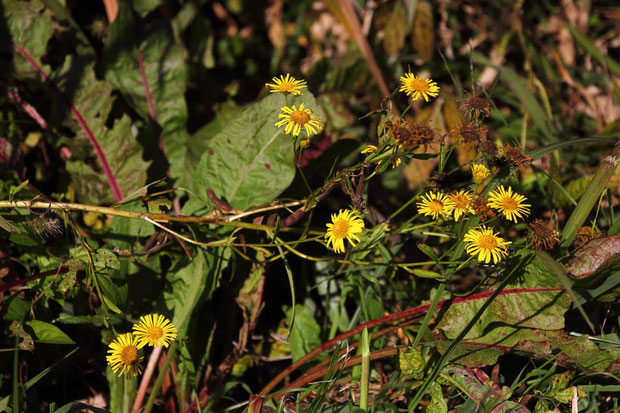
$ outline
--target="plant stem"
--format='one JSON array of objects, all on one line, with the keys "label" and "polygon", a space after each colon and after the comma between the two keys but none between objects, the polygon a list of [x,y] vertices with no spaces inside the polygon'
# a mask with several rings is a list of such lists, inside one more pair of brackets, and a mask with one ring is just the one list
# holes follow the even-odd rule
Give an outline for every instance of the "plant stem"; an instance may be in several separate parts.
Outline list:
[{"label": "plant stem", "polygon": [[159,372],[158,376],[153,386],[150,394],[144,409],[142,413],[150,413],[153,407],[155,400],[163,382],[165,376],[172,360],[176,352],[177,345],[177,341],[174,341],[170,347],[166,355],[166,358],[162,367]]},{"label": "plant stem", "polygon": [[369,381],[370,371],[370,352],[368,328],[364,328],[361,338],[361,371],[360,394],[360,408],[367,412],[368,406]]},{"label": "plant stem", "polygon": [[16,330],[15,333],[15,346],[14,350],[13,371],[13,413],[20,413],[19,390],[19,378],[18,380],[19,372],[19,336]]},{"label": "plant stem", "polygon": [[154,349],[151,354],[145,371],[143,376],[131,411],[136,413],[140,408],[144,399],[148,385],[154,372],[163,348],[164,347],[160,345]]}]

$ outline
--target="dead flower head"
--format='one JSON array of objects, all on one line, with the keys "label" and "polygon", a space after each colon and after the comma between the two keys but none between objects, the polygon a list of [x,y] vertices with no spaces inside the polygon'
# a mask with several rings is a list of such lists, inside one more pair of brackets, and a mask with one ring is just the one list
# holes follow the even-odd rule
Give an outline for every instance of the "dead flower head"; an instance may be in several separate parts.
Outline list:
[{"label": "dead flower head", "polygon": [[399,119],[395,119],[387,124],[388,130],[392,135],[396,143],[405,151],[409,151],[418,146],[424,145],[426,149],[430,144],[434,142],[437,136],[434,129],[422,123],[416,123],[406,122]]},{"label": "dead flower head", "polygon": [[475,215],[480,216],[482,222],[486,221],[486,220],[494,218],[496,215],[487,204],[487,200],[481,195],[475,195],[471,202],[471,206],[474,211]]},{"label": "dead flower head", "polygon": [[459,142],[470,148],[478,148],[486,141],[487,137],[487,130],[482,126],[478,125],[473,122],[469,122],[462,124],[460,124],[456,127],[450,132],[453,138]]},{"label": "dead flower head", "polygon": [[531,165],[532,161],[532,157],[524,154],[518,146],[505,145],[502,149],[502,155],[508,163],[518,167],[521,170],[526,168]]},{"label": "dead flower head", "polygon": [[528,236],[534,249],[539,250],[551,250],[559,240],[558,233],[555,222],[554,221],[548,222],[541,219],[534,219],[528,226]]},{"label": "dead flower head", "polygon": [[594,239],[602,238],[603,234],[590,226],[582,226],[578,231],[576,235],[576,239],[583,244],[586,244]]},{"label": "dead flower head", "polygon": [[490,116],[490,105],[489,101],[485,98],[478,95],[470,95],[469,97],[460,102],[459,109],[469,117],[479,118],[481,114],[486,117]]}]

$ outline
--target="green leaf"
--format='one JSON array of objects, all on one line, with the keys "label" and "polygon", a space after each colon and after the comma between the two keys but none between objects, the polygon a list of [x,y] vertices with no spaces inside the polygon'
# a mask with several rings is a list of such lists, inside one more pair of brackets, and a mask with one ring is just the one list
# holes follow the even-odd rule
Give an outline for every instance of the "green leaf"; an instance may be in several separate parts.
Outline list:
[{"label": "green leaf", "polygon": [[35,341],[53,344],[75,344],[73,340],[53,324],[37,320],[31,320],[25,323],[28,326],[33,329]]},{"label": "green leaf", "polygon": [[588,55],[589,54],[602,65],[607,68],[613,73],[617,75],[620,74],[620,63],[608,56],[604,56],[596,45],[576,28],[568,23],[567,26],[573,38],[587,51]]},{"label": "green leaf", "polygon": [[[285,105],[284,97],[279,94],[273,94],[252,105],[211,140],[209,147],[200,160],[196,169],[193,187],[195,193],[202,196],[210,187],[219,198],[225,198],[232,207],[242,210],[271,201],[279,195],[292,181],[295,174],[293,145],[291,137],[275,126],[281,107]],[[317,107],[313,96],[306,91],[302,96],[296,98],[294,102],[297,106],[302,103],[313,110]]]},{"label": "green leaf", "polygon": [[[88,58],[69,56],[61,67],[53,73],[52,77],[64,93],[72,92],[72,103],[84,119],[93,133],[106,157],[111,170],[123,194],[133,193],[145,184],[148,164],[142,160],[142,149],[132,134],[130,118],[126,115],[115,121],[111,129],[106,126],[113,102],[111,85],[104,81],[99,81],[95,78],[94,63]],[[77,137],[65,141],[71,151],[71,157],[66,164],[67,171],[71,174],[76,192],[80,200],[87,203],[112,203],[114,199],[107,180],[98,163],[94,164],[91,160],[95,158],[95,152],[83,129],[72,116],[66,118],[66,104],[60,100],[54,107],[55,113],[54,117],[75,131]]]},{"label": "green leaf", "polygon": [[447,413],[448,409],[441,387],[436,381],[430,386],[431,401],[430,405],[428,405],[425,411],[429,413]]},{"label": "green leaf", "polygon": [[[465,340],[505,345],[514,345],[517,339],[514,335],[514,331],[524,327],[548,330],[558,330],[564,327],[564,315],[570,304],[570,298],[562,291],[525,291],[521,293],[509,294],[497,297],[480,317],[475,325],[465,336]],[[452,304],[448,309],[435,329],[440,331],[449,339],[455,339],[484,303],[484,300],[471,300],[471,301]]]},{"label": "green leaf", "polygon": [[[299,304],[295,305],[295,317],[289,338],[289,344],[291,349],[291,353],[294,361],[299,359],[311,350],[321,344],[320,335],[321,330],[314,316],[306,306]],[[289,309],[286,316],[290,319],[291,315],[291,310]]]},{"label": "green leaf", "polygon": [[[26,315],[30,309],[31,305],[29,301],[24,300],[18,297],[13,297],[9,302],[6,308],[6,312],[3,316],[3,319],[6,320],[21,321]],[[6,302],[3,300],[3,307],[6,306]]]},{"label": "green leaf", "polygon": [[193,251],[193,260],[189,263],[187,258],[182,258],[173,265],[166,277],[171,288],[163,293],[167,308],[174,313],[172,321],[177,328],[179,339],[184,336],[188,328],[191,316],[197,306],[204,300],[208,300],[215,289],[218,285],[221,272],[226,265],[231,250],[226,248],[201,250],[197,249]]},{"label": "green leaf", "polygon": [[[128,2],[120,2],[118,16],[110,27],[104,50],[105,76],[123,95],[135,110],[145,119],[151,118],[145,85],[141,74],[137,50],[141,51],[144,69],[157,123],[162,127],[161,136],[153,136],[161,139],[172,177],[176,178],[184,175],[185,146],[189,136],[186,127],[188,115],[185,99],[187,68],[183,56],[183,47],[176,42],[172,29],[168,20],[162,18],[143,21],[136,16]],[[144,7],[140,6],[139,11],[143,12],[154,6],[152,0]],[[143,35],[142,43],[137,44],[136,27]]]},{"label": "green leaf", "polygon": [[40,59],[46,52],[47,44],[53,33],[52,13],[41,3],[37,1],[26,1],[0,0],[0,8],[4,13],[4,17],[9,34],[0,28],[0,52],[13,53],[12,63],[6,61],[0,53],[0,63],[3,68],[3,76],[12,69],[15,74],[39,77],[31,66],[15,49],[11,43],[11,39],[22,47],[38,65],[42,66]]},{"label": "green leaf", "polygon": [[416,379],[420,380],[423,376],[424,369],[426,364],[424,359],[420,353],[416,348],[412,347],[407,352],[401,351],[399,353],[399,367],[402,373],[406,375],[411,376]]}]

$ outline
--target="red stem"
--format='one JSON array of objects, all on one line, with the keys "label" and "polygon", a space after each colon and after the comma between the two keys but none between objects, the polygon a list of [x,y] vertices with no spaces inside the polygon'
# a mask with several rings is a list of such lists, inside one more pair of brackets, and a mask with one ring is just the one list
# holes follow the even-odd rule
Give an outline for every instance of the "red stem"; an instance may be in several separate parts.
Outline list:
[{"label": "red stem", "polygon": [[13,45],[17,50],[28,62],[48,83],[58,94],[66,104],[70,107],[71,111],[81,126],[88,137],[95,151],[113,193],[116,202],[120,202],[123,198],[122,193],[108,163],[105,155],[97,140],[80,113],[76,108],[63,93],[60,89],[42,70],[37,64],[21,46],[14,41],[13,40]]},{"label": "red stem", "polygon": [[27,277],[22,278],[0,285],[0,293],[34,280],[56,274],[60,274],[65,272],[69,269],[65,268],[58,268],[60,269],[46,271],[41,273],[37,273]]},{"label": "red stem", "polygon": [[157,118],[152,97],[149,86],[148,80],[145,69],[142,53],[138,47],[137,51],[137,55],[139,66],[141,76],[143,84],[145,90],[146,98],[151,118],[157,123]]}]

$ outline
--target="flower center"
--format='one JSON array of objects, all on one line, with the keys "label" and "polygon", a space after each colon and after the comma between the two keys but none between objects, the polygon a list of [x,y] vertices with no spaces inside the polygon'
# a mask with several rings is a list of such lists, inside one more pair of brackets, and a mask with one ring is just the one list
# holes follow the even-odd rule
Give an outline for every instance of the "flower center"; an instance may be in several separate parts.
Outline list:
[{"label": "flower center", "polygon": [[138,359],[138,351],[137,347],[133,345],[129,345],[129,346],[124,347],[122,351],[121,352],[120,357],[122,361],[125,365],[131,365],[135,364]]},{"label": "flower center", "polygon": [[501,201],[501,203],[504,209],[510,211],[516,211],[518,208],[518,202],[513,199],[509,197],[504,197]]},{"label": "flower center", "polygon": [[496,239],[493,236],[484,234],[486,235],[481,235],[478,239],[478,245],[482,248],[489,250],[492,250],[496,248],[498,244]]},{"label": "flower center", "polygon": [[294,89],[294,85],[292,83],[288,82],[283,82],[279,85],[279,89],[284,92],[289,92],[293,90]]},{"label": "flower center", "polygon": [[467,197],[463,195],[454,195],[452,198],[453,202],[454,200],[455,208],[460,209],[465,209],[469,206],[469,201]]},{"label": "flower center", "polygon": [[344,239],[348,235],[350,227],[350,223],[345,220],[339,220],[334,223],[332,230],[334,237],[340,239]]},{"label": "flower center", "polygon": [[295,111],[290,114],[290,118],[293,123],[301,125],[304,125],[308,123],[310,119],[310,115],[304,111]]},{"label": "flower center", "polygon": [[158,339],[162,337],[163,335],[163,329],[158,326],[150,326],[146,331],[145,335],[150,338],[154,339]]},{"label": "flower center", "polygon": [[411,89],[412,89],[419,92],[426,92],[429,90],[429,86],[427,82],[423,79],[417,78],[411,80],[409,85]]},{"label": "flower center", "polygon": [[444,208],[444,206],[442,202],[435,200],[434,200],[429,203],[429,209],[434,212],[442,212]]}]

